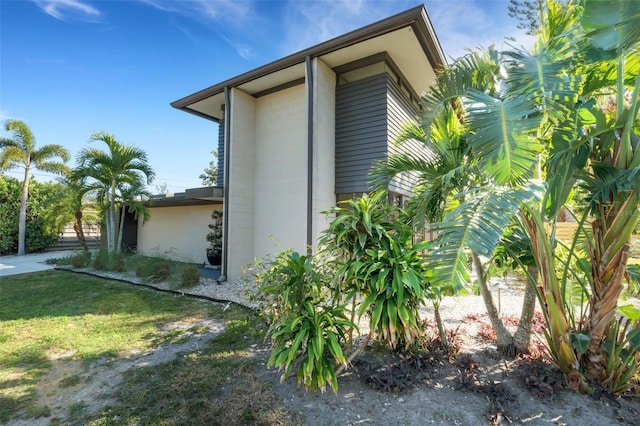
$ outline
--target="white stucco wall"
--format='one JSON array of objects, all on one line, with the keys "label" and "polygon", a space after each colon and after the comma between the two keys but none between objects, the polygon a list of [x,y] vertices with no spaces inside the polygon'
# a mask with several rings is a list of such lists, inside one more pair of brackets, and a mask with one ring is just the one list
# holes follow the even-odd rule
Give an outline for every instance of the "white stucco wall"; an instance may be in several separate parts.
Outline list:
[{"label": "white stucco wall", "polygon": [[214,209],[221,209],[222,205],[200,205],[202,206],[150,207],[150,219],[142,225],[142,221],[138,221],[138,252],[145,254],[157,256],[165,256],[171,259],[176,260],[197,263],[207,262],[206,249],[209,244],[206,240],[206,235],[209,231],[208,224],[212,223],[211,214]]},{"label": "white stucco wall", "polygon": [[254,229],[254,256],[259,258],[279,250],[273,243],[278,243],[281,249],[291,248],[303,252],[306,244],[307,162],[305,85],[299,85],[256,99],[256,108],[254,198],[255,202]]},{"label": "white stucco wall", "polygon": [[254,258],[254,206],[255,182],[254,177],[256,153],[255,145],[256,141],[256,99],[235,87],[231,91],[230,126],[230,137],[231,141],[228,145],[228,151],[224,154],[229,156],[229,182],[228,217],[223,218],[228,221],[228,229],[227,268],[224,272],[230,281],[241,276],[243,266],[252,262]]},{"label": "white stucco wall", "polygon": [[313,58],[313,83],[314,87],[313,118],[313,197],[312,228],[314,243],[316,243],[322,231],[327,228],[331,219],[319,212],[332,208],[336,204],[335,189],[335,112],[336,74],[321,60]]}]

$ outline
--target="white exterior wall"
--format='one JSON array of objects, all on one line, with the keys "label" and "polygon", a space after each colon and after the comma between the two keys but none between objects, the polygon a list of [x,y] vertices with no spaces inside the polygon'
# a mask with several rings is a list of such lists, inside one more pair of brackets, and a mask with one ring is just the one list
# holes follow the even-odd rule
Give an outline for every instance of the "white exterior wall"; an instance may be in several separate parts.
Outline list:
[{"label": "white exterior wall", "polygon": [[[299,85],[256,99],[254,199],[255,203],[253,253],[255,257],[260,258],[283,249],[291,248],[304,253],[306,244],[307,161],[305,85]],[[274,246],[274,242],[281,247]]]},{"label": "white exterior wall", "polygon": [[319,212],[332,208],[336,204],[335,187],[335,128],[336,74],[321,60],[313,58],[313,110],[314,114],[313,119],[313,196],[312,229],[313,238],[315,243],[323,230],[327,228],[331,219]]},{"label": "white exterior wall", "polygon": [[225,155],[229,155],[229,182],[225,182],[229,189],[228,214],[223,220],[228,220],[228,229],[227,268],[224,272],[229,280],[241,277],[243,266],[254,261],[254,185],[256,126],[256,99],[234,87],[231,91],[230,126],[230,136],[231,142]]},{"label": "white exterior wall", "polygon": [[142,221],[138,221],[138,245],[137,250],[142,254],[167,257],[174,260],[197,263],[207,262],[206,249],[209,244],[206,240],[206,235],[209,231],[208,225],[212,222],[211,215],[214,209],[222,209],[222,205],[203,205],[199,206],[149,207],[150,218],[143,226]]}]

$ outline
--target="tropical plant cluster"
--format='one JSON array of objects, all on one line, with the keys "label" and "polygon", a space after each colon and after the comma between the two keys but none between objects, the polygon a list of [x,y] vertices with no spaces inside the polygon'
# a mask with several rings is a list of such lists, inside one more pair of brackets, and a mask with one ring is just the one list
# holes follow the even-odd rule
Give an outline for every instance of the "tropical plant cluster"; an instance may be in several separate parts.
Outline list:
[{"label": "tropical plant cluster", "polygon": [[[337,393],[337,375],[348,365],[347,353],[352,359],[374,337],[382,344],[394,350],[406,349],[414,343],[421,331],[419,307],[427,298],[436,300],[439,296],[426,282],[422,254],[425,244],[413,244],[411,229],[401,221],[392,219],[402,211],[388,204],[385,191],[372,195],[348,201],[326,213],[336,216],[325,232],[319,247],[320,252],[314,256],[307,256],[291,251],[284,251],[264,265],[265,271],[258,275],[261,290],[266,296],[267,303],[265,310],[271,325],[267,333],[274,346],[267,365],[283,368],[282,381],[295,371],[299,383],[312,390],[324,389],[327,384]],[[360,332],[356,323],[366,316],[368,320],[368,331],[364,344],[354,349],[354,334]]]},{"label": "tropical plant cluster", "polygon": [[[26,216],[25,249],[29,252],[35,252],[42,251],[56,242],[65,225],[73,219],[68,213],[69,200],[61,184],[55,183],[43,183],[33,180],[30,184],[30,196],[26,205]],[[6,176],[0,176],[0,255],[16,253],[18,249],[19,233],[19,219],[21,186],[20,180]],[[56,214],[52,214],[55,210]]]},{"label": "tropical plant cluster", "polygon": [[63,146],[56,144],[49,144],[36,149],[35,138],[30,129],[26,124],[18,120],[8,120],[5,124],[5,130],[12,134],[13,138],[0,137],[0,171],[15,168],[23,168],[24,174],[21,189],[18,222],[18,240],[17,249],[19,255],[24,255],[26,251],[27,205],[29,194],[29,187],[33,170],[37,169],[56,174],[63,174],[69,171],[65,164],[69,158],[69,153]]},{"label": "tropical plant cluster", "polygon": [[[401,139],[421,140],[431,155],[395,154],[373,174],[382,189],[394,175],[411,170],[420,176],[406,211],[394,211],[380,202],[385,196],[365,196],[331,212],[337,215],[323,237],[331,276],[320,279],[313,266],[321,262],[295,254],[276,259],[263,282],[288,282],[286,294],[295,295],[295,304],[282,300],[281,312],[269,331],[276,347],[269,364],[285,368],[285,376],[297,367],[299,381],[312,389],[322,383],[308,374],[316,370],[335,388],[332,373],[325,375],[328,363],[343,364],[343,357],[333,344],[330,352],[318,353],[328,335],[321,327],[336,327],[336,320],[325,319],[304,326],[315,327],[312,335],[303,330],[304,318],[318,318],[327,305],[334,309],[341,328],[330,334],[349,349],[347,323],[341,318],[367,315],[371,334],[393,349],[409,346],[416,335],[417,307],[426,297],[437,303],[439,296],[471,286],[470,271],[474,272],[502,352],[512,355],[527,350],[536,298],[545,319],[544,333],[551,361],[563,372],[568,387],[585,393],[599,388],[618,395],[637,382],[640,357],[640,311],[630,304],[621,303],[628,274],[629,243],[638,222],[640,189],[640,3],[587,0],[562,2],[547,1],[541,9],[536,44],[531,50],[514,47],[501,51],[491,48],[471,52],[439,72],[436,83],[421,99],[422,111],[418,124],[408,127]],[[523,327],[512,336],[499,318],[486,280],[496,268],[518,268],[528,279],[521,320]],[[573,217],[578,229],[570,242],[555,238],[560,211]],[[414,227],[427,227],[435,237],[430,243],[413,244],[411,237]],[[324,296],[313,292],[309,286],[327,288]]]},{"label": "tropical plant cluster", "polygon": [[[68,167],[69,153],[62,145],[50,144],[37,148],[34,135],[24,122],[12,119],[5,122],[5,130],[11,134],[12,138],[0,137],[0,171],[18,168],[25,170],[19,195],[2,204],[6,214],[2,216],[3,230],[8,235],[3,241],[0,253],[16,250],[20,256],[29,251],[39,251],[51,245],[58,238],[42,238],[43,233],[39,231],[44,222],[46,235],[58,234],[66,224],[72,222],[79,242],[88,250],[83,225],[88,219],[93,222],[94,216],[85,214],[85,209],[96,210],[104,229],[105,247],[110,254],[118,253],[122,247],[125,213],[130,212],[146,221],[150,216],[143,202],[150,196],[145,187],[153,181],[154,173],[143,150],[120,143],[114,136],[106,132],[97,132],[91,135],[90,140],[106,143],[108,150],[102,150],[94,147],[82,149],[77,159],[77,166],[73,169]],[[59,183],[49,184],[56,187],[58,194],[53,203],[37,211],[34,203],[29,203],[29,197],[36,196],[40,186],[32,189],[32,185],[39,185],[32,179],[33,169],[60,175]],[[12,236],[13,222],[17,229],[17,239]]]}]

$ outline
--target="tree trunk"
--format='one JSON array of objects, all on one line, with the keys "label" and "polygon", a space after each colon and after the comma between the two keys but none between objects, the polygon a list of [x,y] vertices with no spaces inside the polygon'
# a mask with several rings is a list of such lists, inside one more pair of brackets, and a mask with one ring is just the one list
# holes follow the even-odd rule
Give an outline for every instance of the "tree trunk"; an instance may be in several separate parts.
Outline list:
[{"label": "tree trunk", "polygon": [[122,208],[120,210],[120,223],[118,229],[117,249],[116,252],[119,252],[122,248],[122,244],[123,232],[125,216],[125,206],[126,205],[122,204]]},{"label": "tree trunk", "polygon": [[442,344],[445,349],[449,350],[449,344],[445,329],[444,324],[441,317],[439,307],[440,303],[433,300],[434,311],[434,315],[440,338]]},{"label": "tree trunk", "polygon": [[[604,349],[605,332],[612,323],[616,312],[618,299],[623,289],[622,281],[626,272],[629,245],[627,237],[635,226],[637,213],[631,214],[622,208],[610,216],[611,223],[621,222],[620,218],[628,220],[625,224],[626,232],[621,231],[614,237],[609,237],[612,225],[601,219],[594,220],[592,224],[594,239],[594,244],[589,248],[592,267],[592,292],[589,302],[591,308],[587,326],[591,339],[586,352],[582,357],[582,361],[586,366],[587,374],[591,377],[601,380],[604,376],[604,372],[607,366],[607,356]],[[637,197],[633,209],[637,209]],[[627,240],[621,243],[620,239]],[[616,252],[615,247],[620,247]],[[624,213],[628,213],[625,219]],[[634,200],[633,196],[628,198]]]},{"label": "tree trunk", "polygon": [[486,281],[481,261],[477,253],[472,252],[472,260],[475,271],[477,275],[482,297],[492,326],[496,334],[496,343],[498,351],[510,356],[515,356],[516,352],[516,348],[513,337],[508,330],[501,319]]},{"label": "tree trunk", "polygon": [[116,184],[114,180],[110,189],[109,200],[109,206],[107,226],[107,250],[109,254],[115,253],[115,196]]},{"label": "tree trunk", "polygon": [[84,233],[82,220],[83,214],[79,208],[74,215],[76,220],[74,224],[74,230],[76,234],[78,241],[86,252],[88,247]]},{"label": "tree trunk", "polygon": [[[517,353],[528,353],[532,329],[532,322],[535,311],[535,305],[537,297],[536,290],[533,283],[532,283],[527,280],[523,300],[522,309],[517,329],[513,337],[513,339]],[[529,266],[528,271],[530,275],[537,283],[538,269],[534,266]]]},{"label": "tree trunk", "polygon": [[26,249],[25,245],[26,241],[26,211],[28,196],[29,187],[30,171],[30,159],[27,159],[25,167],[25,175],[23,184],[22,188],[20,209],[19,213],[18,236],[18,255],[26,255]]}]

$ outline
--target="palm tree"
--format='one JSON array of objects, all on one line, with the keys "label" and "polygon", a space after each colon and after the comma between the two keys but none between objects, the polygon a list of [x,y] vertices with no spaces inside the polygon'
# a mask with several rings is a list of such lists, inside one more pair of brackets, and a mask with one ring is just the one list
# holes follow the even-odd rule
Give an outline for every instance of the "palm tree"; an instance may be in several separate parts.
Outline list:
[{"label": "palm tree", "polygon": [[[26,210],[29,191],[29,185],[32,169],[35,168],[49,173],[62,174],[68,170],[64,163],[69,160],[69,153],[63,146],[56,144],[48,144],[36,150],[35,139],[29,127],[24,122],[17,120],[8,120],[5,124],[5,131],[13,133],[13,138],[0,138],[0,170],[24,167],[24,177],[22,185],[21,200],[19,218],[18,255],[24,255],[26,251],[25,245],[26,229]],[[57,158],[63,160],[63,162],[53,160]]]},{"label": "palm tree", "polygon": [[86,178],[77,178],[72,173],[68,173],[58,180],[61,184],[66,194],[67,202],[64,206],[65,214],[74,218],[73,228],[79,243],[85,251],[89,249],[84,231],[86,222],[94,222],[98,220],[94,213],[95,207],[94,203],[86,198],[85,196],[88,191],[86,184]]},{"label": "palm tree", "polygon": [[135,221],[142,217],[142,223],[145,223],[150,217],[149,209],[144,204],[143,199],[148,199],[152,194],[144,188],[146,187],[139,185],[143,182],[137,182],[136,184],[123,187],[120,192],[121,197],[120,202],[120,223],[118,228],[117,245],[118,249],[122,247],[124,224],[126,212],[133,213]]},{"label": "palm tree", "polygon": [[[408,204],[408,216],[420,227],[424,227],[426,223],[437,223],[442,221],[446,212],[465,199],[464,194],[471,189],[487,182],[474,157],[467,140],[467,130],[460,120],[460,111],[455,109],[452,104],[445,106],[441,114],[435,117],[428,129],[415,125],[408,125],[399,139],[399,143],[412,139],[421,141],[431,154],[426,156],[409,153],[393,155],[375,170],[374,175],[378,188],[387,188],[389,179],[401,173],[412,172],[417,173],[417,182],[413,190],[413,195]],[[533,287],[526,287],[521,317],[515,335],[511,334],[501,319],[488,286],[488,273],[483,267],[477,253],[473,252],[471,254],[476,271],[480,289],[491,322],[496,333],[496,343],[499,351],[513,355],[527,352],[529,347],[536,296]],[[452,64],[452,68],[465,67],[471,64],[481,70],[476,76],[474,85],[485,86],[489,90],[499,70],[493,58],[494,54],[490,51],[483,55],[473,53]],[[436,319],[441,337],[446,335],[439,316],[439,297],[433,300]],[[460,288],[456,280],[453,286],[444,287],[436,286],[443,295],[452,294]],[[444,89],[449,82],[450,72],[442,72],[439,77],[440,88]],[[466,255],[461,251],[460,262],[466,262]]]},{"label": "palm tree", "polygon": [[118,223],[116,215],[118,201],[124,199],[125,192],[132,188],[143,188],[145,184],[150,184],[154,177],[154,173],[148,162],[146,153],[139,148],[123,145],[117,141],[113,135],[105,132],[98,132],[91,135],[90,140],[103,142],[108,146],[108,151],[101,150],[96,148],[86,148],[81,151],[78,158],[78,166],[74,171],[74,177],[79,178],[87,178],[87,191],[95,192],[98,200],[102,202],[105,208],[105,219],[107,239],[107,253],[117,253],[120,248],[117,244],[116,224]]},{"label": "palm tree", "polygon": [[[468,265],[459,261],[461,251],[466,248],[490,258],[513,217],[518,218],[529,238],[540,279],[532,278],[547,324],[546,336],[554,359],[572,388],[587,391],[585,372],[615,392],[637,369],[633,356],[621,359],[623,351],[610,351],[626,344],[628,330],[615,320],[617,301],[626,267],[628,241],[638,218],[638,192],[640,188],[640,152],[637,135],[640,85],[640,4],[636,2],[605,2],[584,0],[563,5],[548,0],[537,44],[531,52],[514,48],[497,56],[501,73],[496,75],[493,91],[474,83],[479,70],[472,62],[445,71],[447,85],[440,84],[423,98],[425,129],[453,102],[460,102],[465,108],[460,112],[467,128],[470,150],[489,180],[481,187],[467,190],[464,200],[435,227],[440,232],[432,257],[437,280],[452,281],[463,275]],[[567,260],[564,269],[556,265],[554,226],[558,212],[572,195],[574,186],[581,182],[589,194],[590,210],[584,213],[592,218],[592,232],[584,232],[591,269],[584,290],[589,299],[585,318],[575,318],[565,296],[565,288],[571,271]],[[615,105],[610,113],[597,104],[608,93],[614,93]],[[571,259],[578,257],[574,243],[569,251]],[[639,350],[634,344],[629,350]]]}]

